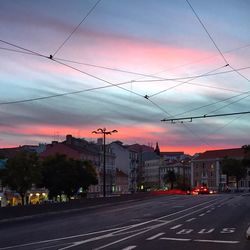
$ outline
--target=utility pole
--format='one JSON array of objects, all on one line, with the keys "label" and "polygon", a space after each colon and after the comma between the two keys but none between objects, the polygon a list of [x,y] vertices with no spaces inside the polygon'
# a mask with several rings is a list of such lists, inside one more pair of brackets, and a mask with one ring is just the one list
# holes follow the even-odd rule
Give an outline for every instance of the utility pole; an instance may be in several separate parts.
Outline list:
[{"label": "utility pole", "polygon": [[106,135],[112,135],[110,134],[119,132],[117,130],[107,131],[106,128],[99,128],[95,131],[92,131],[93,134],[103,134],[103,197],[106,197]]}]

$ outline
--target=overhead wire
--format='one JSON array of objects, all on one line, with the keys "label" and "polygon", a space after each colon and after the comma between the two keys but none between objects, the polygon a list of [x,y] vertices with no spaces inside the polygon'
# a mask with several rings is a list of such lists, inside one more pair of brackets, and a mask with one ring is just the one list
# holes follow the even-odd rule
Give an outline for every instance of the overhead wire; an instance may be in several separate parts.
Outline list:
[{"label": "overhead wire", "polygon": [[0,39],[0,43],[1,42],[10,46],[12,46],[16,48],[20,49],[35,55],[38,56],[46,58],[48,58],[48,57],[42,54],[37,52],[23,47],[9,42],[4,40]]},{"label": "overhead wire", "polygon": [[81,21],[73,30],[69,35],[57,49],[54,53],[53,56],[54,57],[65,44],[71,37],[74,33],[87,18],[93,11],[96,7],[101,1],[102,0],[98,0],[94,5],[87,13]]},{"label": "overhead wire", "polygon": [[[33,54],[41,56],[47,59],[50,59],[58,63],[75,70],[84,74],[86,74],[99,80],[104,81],[112,86],[117,86],[118,88],[118,85],[113,84],[110,82],[103,79],[82,71],[76,68],[71,66],[64,63],[59,62],[52,57],[51,56],[49,57],[33,51],[24,48],[7,42],[7,44],[18,48],[30,53]],[[74,94],[87,91],[91,91],[89,90],[79,90],[81,91],[76,91],[60,94],[53,95],[45,97],[35,98],[28,99],[19,101],[13,101],[12,103],[18,103],[31,101],[38,100],[47,99],[49,98],[63,96],[69,94]],[[190,133],[191,133],[197,137],[203,144],[205,144],[210,145],[206,142],[191,130],[188,126],[184,125],[186,129],[188,129]],[[150,101],[151,103],[162,111],[169,115],[170,115],[170,113],[151,100]],[[121,87],[124,90],[137,95],[141,97],[146,97],[134,92]],[[0,105],[8,104],[8,103],[3,103]],[[97,89],[98,88],[94,88],[90,90]],[[105,86],[103,87],[107,87],[109,86]],[[128,83],[131,82],[130,80]],[[11,102],[9,102],[10,105]],[[124,84],[126,83],[121,83]]]},{"label": "overhead wire", "polygon": [[238,71],[242,71],[245,70],[250,69],[250,66],[245,66],[247,67],[243,67],[235,69],[228,70],[220,72],[212,73],[197,75],[183,77],[169,78],[156,79],[146,80],[135,80],[132,82],[157,82],[168,81],[183,80],[195,78],[201,78],[209,76],[212,76],[221,75]]},{"label": "overhead wire", "polygon": [[[250,66],[246,66],[248,67],[237,68],[239,69],[233,69],[226,71],[214,73],[205,74],[189,76],[187,77],[165,78],[149,75],[138,73],[140,75],[150,77],[155,77],[158,79],[144,80],[131,80],[130,82],[136,83],[137,82],[149,82],[168,81],[176,81],[190,79],[196,78],[195,79],[209,76],[213,76],[223,74],[250,69]],[[47,56],[45,55],[29,49],[24,48],[18,45],[5,41],[0,39],[0,42],[2,42],[11,46],[24,50],[26,52],[11,49],[5,48],[0,48],[3,49],[8,50],[14,52],[23,53],[31,55],[35,55],[48,59],[52,59],[56,62],[62,64],[64,63],[60,62],[60,59],[54,58],[51,56]],[[187,83],[189,84],[198,85],[202,86],[202,84],[192,83]],[[64,64],[64,66],[67,65],[67,67],[71,67],[72,69],[75,67]],[[203,86],[209,87],[209,85],[205,85]],[[138,74],[135,72],[133,72],[133,74]],[[217,87],[212,87],[215,88]]]},{"label": "overhead wire", "polygon": [[208,36],[219,53],[226,64],[229,64],[229,65],[231,68],[232,69],[239,75],[248,81],[250,80],[247,78],[231,66],[226,58],[225,57],[220,49],[211,35],[206,27],[197,13],[194,9],[190,2],[188,1],[190,0],[186,0],[186,1],[190,7],[192,11],[201,25]]},{"label": "overhead wire", "polygon": [[70,60],[59,58],[55,58],[56,60],[72,63],[81,65],[88,66],[96,68],[104,69],[108,70],[115,71],[123,73],[131,74],[140,76],[161,79],[160,77],[149,75],[151,74],[147,74],[131,71],[122,69],[107,67],[108,66],[104,66],[93,64],[81,62]]},{"label": "overhead wire", "polygon": [[[134,91],[124,88],[120,86],[118,85],[120,84],[115,84],[102,78],[98,77],[94,75],[84,71],[76,68],[65,63],[59,61],[55,59],[51,56],[46,56],[37,52],[36,52],[32,50],[27,49],[17,45],[3,40],[0,40],[0,42],[2,42],[9,45],[23,50],[42,57],[50,60],[55,62],[56,63],[60,65],[62,65],[73,70],[89,76],[95,79],[103,82],[108,83],[108,84],[121,89],[125,91],[136,95],[141,97],[145,97],[144,96]],[[132,82],[130,81],[126,82],[128,83]]]},{"label": "overhead wire", "polygon": [[[188,110],[184,112],[176,114],[175,116],[178,116],[188,113],[199,110],[200,109],[214,105],[227,101],[240,96],[248,94],[250,94],[250,91],[245,91],[247,92],[242,92],[241,94],[235,95],[228,98],[223,99],[212,103],[201,106],[190,110]],[[250,95],[249,95],[246,97],[250,96]]]},{"label": "overhead wire", "polygon": [[[77,61],[73,60],[69,60],[64,58],[54,58],[58,60],[59,60],[76,64],[88,66],[92,67],[105,69],[108,70],[131,74],[141,76],[149,77],[154,78],[163,79],[163,77],[157,76],[159,74],[165,72],[165,71],[174,69],[197,63],[201,61],[208,60],[206,59],[217,57],[215,56],[211,56],[209,57],[203,58],[186,64],[177,66],[163,71],[151,74],[148,74],[131,71],[126,70],[122,69],[115,68],[99,65],[82,62]],[[248,44],[235,48],[233,48],[224,52],[225,53],[231,53],[238,50],[244,49],[250,47],[250,44]]]},{"label": "overhead wire", "polygon": [[[112,86],[115,87],[116,87],[125,91],[136,95],[140,97],[144,97],[144,96],[136,92],[125,88],[113,83],[102,78],[96,76],[87,72],[81,70],[70,65],[63,63],[52,58],[51,60],[59,64],[69,68],[86,75],[91,77],[97,80],[107,83]],[[129,83],[132,81],[127,82]]]},{"label": "overhead wire", "polygon": [[[165,78],[158,76],[157,75],[157,74],[165,72],[166,70],[164,70],[164,71],[152,74],[148,74],[121,69],[115,68],[99,65],[87,63],[75,61],[76,60],[70,60],[56,57],[55,59],[61,61],[77,64],[82,65],[98,68],[124,73],[136,75],[144,77],[148,77],[152,78],[165,80],[167,78]],[[0,47],[1,50],[3,50],[20,53],[31,55],[35,55],[34,53],[11,49],[10,48]],[[170,69],[167,69],[169,70],[178,68],[189,65],[194,64],[201,61],[205,60],[208,58],[203,58],[187,64],[177,66]],[[228,53],[249,47],[250,47],[250,44],[245,45],[240,47],[234,48],[224,52],[224,53]],[[216,56],[211,56],[213,57],[208,57],[211,58]],[[172,80],[175,81],[180,81],[178,80]],[[234,71],[237,69],[233,69]]]},{"label": "overhead wire", "polygon": [[[98,90],[108,88],[114,87],[111,85],[107,85],[103,86],[97,87],[74,91],[61,93],[62,94],[55,94],[41,97],[25,99],[20,100],[12,101],[1,102],[0,105],[18,104],[22,103],[31,102],[39,100],[41,100],[53,98],[70,95],[76,94],[93,91],[94,90]],[[121,85],[129,83],[130,82],[121,82],[123,83],[119,83],[116,85]]]},{"label": "overhead wire", "polygon": [[[153,94],[149,96],[150,98],[158,95],[170,90],[183,85],[190,82],[191,81],[197,79],[195,78],[195,77],[188,80],[183,82],[176,85],[160,91]],[[207,74],[218,71],[219,70],[228,66],[228,64],[227,64],[225,65],[224,65],[220,67],[205,73],[204,74],[204,75]],[[202,76],[201,74],[200,76]]]},{"label": "overhead wire", "polygon": [[[232,89],[215,86],[198,83],[193,83],[186,81],[177,80],[173,80],[173,81],[178,82],[180,82],[180,84],[178,84],[168,89],[166,89],[166,91],[182,85],[182,83],[187,83],[185,84],[191,85],[203,87],[208,88],[220,90],[233,92],[238,93],[244,93],[244,92]],[[78,63],[76,64],[90,65],[94,67],[107,69],[121,72],[126,73],[128,73],[142,76],[149,77],[159,78],[161,79],[163,78],[155,76],[143,74],[141,73],[123,70],[119,69],[115,69],[107,67],[96,65],[87,64],[83,63]],[[29,52],[18,50],[2,47],[0,47],[0,49],[12,52],[20,53],[35,56],[37,56],[36,52]],[[54,59],[58,60],[75,63],[75,61],[60,59],[56,58]],[[132,80],[125,83],[132,83],[136,81],[137,80]],[[117,85],[122,85],[118,83]],[[47,58],[50,58],[48,57],[44,56]],[[43,56],[45,55],[40,55]]]},{"label": "overhead wire", "polygon": [[183,117],[173,118],[162,119],[161,121],[166,122],[174,122],[179,121],[190,120],[191,122],[195,119],[202,119],[216,117],[232,116],[237,115],[250,114],[250,111],[244,111],[240,112],[228,113],[219,114],[207,115],[207,114],[196,116]]},{"label": "overhead wire", "polygon": [[197,19],[205,31],[212,42],[220,54],[226,64],[229,64],[227,60],[224,56],[219,48],[215,42],[213,38],[210,34],[206,27],[203,23],[198,15],[188,0],[186,0],[186,1],[190,7]]},{"label": "overhead wire", "polygon": [[231,124],[237,120],[241,119],[245,114],[244,114],[237,116],[237,117],[232,119],[228,122],[226,123],[222,126],[216,129],[209,133],[211,135],[212,135],[223,129]]},{"label": "overhead wire", "polygon": [[12,49],[3,47],[0,47],[0,50],[4,50],[8,51],[13,52],[24,54],[30,55],[37,56],[36,54],[29,52],[27,52],[19,50]]},{"label": "overhead wire", "polygon": [[235,103],[237,103],[249,97],[250,95],[248,95],[246,96],[241,98],[237,100],[224,105],[224,106],[221,107],[207,113],[208,114],[215,113],[220,110],[231,105]]}]

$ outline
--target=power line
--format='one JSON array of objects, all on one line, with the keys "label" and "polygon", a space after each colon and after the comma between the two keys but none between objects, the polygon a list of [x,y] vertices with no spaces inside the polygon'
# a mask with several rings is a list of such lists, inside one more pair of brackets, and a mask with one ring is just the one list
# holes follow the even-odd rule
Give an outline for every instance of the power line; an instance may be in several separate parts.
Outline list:
[{"label": "power line", "polygon": [[150,99],[149,99],[147,95],[145,95],[144,98],[148,100],[150,102],[155,106],[166,114],[170,116],[172,116],[170,113],[156,103]]},{"label": "power line", "polygon": [[214,113],[224,108],[236,103],[240,102],[240,101],[245,99],[249,97],[250,95],[248,95],[246,96],[241,98],[237,100],[227,104],[221,107],[209,112],[210,113]]},{"label": "power line", "polygon": [[159,77],[155,76],[142,73],[131,71],[125,70],[123,69],[113,68],[105,66],[98,65],[94,64],[92,64],[81,62],[74,61],[60,58],[54,58],[59,61],[63,61],[72,63],[82,65],[98,68],[114,71],[136,75],[146,77],[157,78],[161,79],[161,77]]},{"label": "power line", "polygon": [[85,16],[81,21],[74,29],[70,34],[58,48],[54,53],[53,56],[54,57],[65,44],[71,37],[73,34],[86,19],[93,11],[100,2],[102,0],[98,0],[94,5],[88,12]]},{"label": "power line", "polygon": [[[166,71],[165,69],[164,71],[152,74],[147,74],[131,71],[126,70],[122,69],[115,68],[104,66],[93,64],[86,63],[82,62],[75,61],[61,58],[55,58],[56,60],[68,62],[76,64],[88,66],[92,67],[105,69],[108,70],[131,74],[141,76],[154,78],[158,79],[162,79],[164,80],[165,78],[157,76],[155,75],[161,73]],[[3,50],[20,53],[31,55],[35,55],[34,53],[26,52],[12,49],[1,47],[0,48],[2,50]],[[224,52],[225,53],[230,53],[234,51],[250,47],[250,44],[248,44],[243,46],[235,48],[232,49]],[[204,59],[197,60],[193,62],[186,64],[177,66],[177,67],[172,68],[170,69],[174,69],[189,65],[190,65],[204,60],[208,58],[202,58]],[[216,56],[212,56],[211,58],[215,57]]]},{"label": "power line", "polygon": [[216,129],[209,133],[209,135],[212,135],[223,129],[228,126],[232,123],[241,118],[245,115],[243,114],[241,115],[240,115],[233,119],[228,122],[222,126]]},{"label": "power line", "polygon": [[170,122],[175,123],[173,122],[179,121],[190,120],[192,123],[192,120],[197,119],[202,119],[206,118],[217,117],[232,116],[237,115],[250,114],[250,111],[245,111],[247,112],[240,112],[232,113],[220,114],[208,115],[204,114],[206,115],[197,116],[185,117],[179,118],[163,119],[160,121],[166,122]]},{"label": "power line", "polygon": [[186,1],[190,7],[196,17],[201,25],[202,25],[203,28],[214,45],[220,54],[226,64],[229,64],[225,57],[224,56],[219,48],[210,34],[205,26],[196,12],[188,0],[186,0]]},{"label": "power line", "polygon": [[[190,128],[185,124],[183,124],[186,129],[199,140],[202,144],[208,145],[212,146],[204,140],[198,135]],[[174,116],[171,114],[163,108],[156,103],[150,99],[149,99],[147,95],[143,97],[146,99],[159,109],[165,113],[170,116]]]},{"label": "power line", "polygon": [[0,47],[0,50],[4,50],[18,53],[30,55],[37,56],[36,54],[29,52],[27,52],[19,50],[12,49],[3,47]]},{"label": "power line", "polygon": [[[188,80],[178,84],[167,89],[165,89],[161,91],[157,92],[154,94],[149,96],[149,97],[153,97],[157,95],[161,94],[167,91],[175,88],[185,84],[197,78],[194,78],[196,77],[192,78]],[[229,64],[225,65],[216,69],[212,70],[208,72],[204,73],[204,75],[207,74],[214,72],[228,66],[228,65]],[[200,76],[202,76],[201,74]]]},{"label": "power line", "polygon": [[219,75],[230,73],[238,71],[242,71],[245,70],[250,69],[250,66],[246,66],[248,67],[243,67],[235,69],[233,69],[221,72],[213,73],[198,75],[191,76],[185,77],[168,78],[157,79],[147,80],[135,80],[132,82],[155,82],[170,81],[183,80],[195,78],[203,78],[203,77]]},{"label": "power line", "polygon": [[232,70],[233,70],[239,75],[246,80],[249,81],[249,79],[239,72],[240,71],[234,68],[230,65],[229,65]]},{"label": "power line", "polygon": [[[214,73],[199,75],[192,76],[188,77],[168,78],[164,78],[151,75],[143,74],[129,71],[121,70],[117,69],[117,71],[125,72],[126,73],[137,74],[141,76],[158,78],[154,80],[132,80],[129,82],[146,82],[165,81],[178,81],[182,82],[180,80],[190,79],[216,75],[221,74],[229,73],[237,71],[249,69],[250,67],[244,67],[242,68],[234,69],[227,71]],[[2,42],[11,46],[24,50],[25,51],[21,51],[7,48],[0,48],[1,49],[13,52],[21,53],[30,55],[34,55],[46,58],[47,59],[52,59],[57,62],[60,63],[59,61],[65,59],[53,58],[53,56],[46,56],[37,52],[22,47],[12,43],[2,40],[0,40],[0,42]],[[235,91],[231,90],[225,88],[217,87],[206,85],[195,83],[185,83],[189,84],[211,88],[226,90],[234,92]],[[69,62],[73,62],[75,61],[68,60],[64,60]],[[97,67],[101,67],[103,66],[94,65]],[[110,68],[110,70],[116,70],[111,68]],[[70,67],[72,66],[67,65]],[[108,69],[108,67],[105,68]],[[77,63],[80,64],[82,63]]]},{"label": "power line", "polygon": [[[47,99],[59,97],[64,96],[76,94],[98,90],[108,88],[114,87],[111,85],[106,85],[104,86],[103,86],[92,88],[81,90],[69,92],[66,92],[61,94],[57,94],[41,97],[25,99],[13,101],[9,101],[0,103],[0,105],[4,105],[17,104],[21,103],[32,102],[34,101]],[[116,84],[117,85],[123,85],[128,83],[130,82],[125,82]]]},{"label": "power line", "polygon": [[[93,67],[100,68],[108,70],[131,74],[135,75],[161,79],[165,79],[162,77],[156,76],[156,74],[162,73],[166,71],[166,70],[157,73],[151,74],[147,74],[131,71],[126,70],[122,69],[115,68],[99,65],[82,62],[60,58],[54,58],[60,61],[70,62],[71,63],[88,66]],[[193,62],[168,69],[169,70],[178,68],[189,65],[211,58],[216,57],[214,56],[210,56],[212,57],[204,58],[200,59]],[[226,51],[223,53],[230,53],[239,50],[249,47],[250,47],[250,44],[248,44],[235,48]]]},{"label": "power line", "polygon": [[[108,84],[123,90],[130,93],[134,94],[140,97],[144,97],[144,96],[136,92],[122,87],[118,85],[104,79],[93,75],[84,71],[81,70],[69,65],[56,60],[52,58],[51,59],[51,60],[59,64],[69,68],[86,75],[91,77],[95,79],[103,82],[108,83]],[[130,80],[129,83],[131,82]]]},{"label": "power line", "polygon": [[[2,42],[6,44],[10,45],[16,48],[18,48],[33,54],[37,55],[55,62],[59,64],[74,70],[81,73],[89,76],[95,79],[103,82],[108,83],[108,84],[121,89],[125,91],[136,95],[141,97],[145,97],[144,96],[137,93],[131,90],[129,90],[120,86],[117,84],[111,83],[111,82],[86,72],[69,65],[59,61],[55,59],[54,59],[52,55],[48,56],[43,55],[34,51],[24,48],[12,43],[10,43],[6,41],[0,40],[0,42]],[[130,83],[131,81],[127,82]]]},{"label": "power line", "polygon": [[[56,60],[68,62],[85,65],[88,66],[110,70],[126,73],[143,76],[148,77],[153,77],[158,79],[162,79],[162,77],[152,76],[154,75],[149,75],[141,73],[119,69],[112,68],[98,65],[83,63],[69,60],[60,58],[55,58]],[[187,81],[184,82],[179,80],[174,80],[174,81],[191,85],[199,86],[209,88],[215,89],[228,91],[233,92],[238,92],[242,93],[241,91],[225,88],[214,86],[204,84],[196,83],[191,83]],[[0,47],[0,50],[4,50],[12,52],[20,53],[29,55],[36,56],[36,54],[29,52],[2,47]],[[172,87],[170,87],[170,89],[173,88],[180,86],[181,84],[179,86],[179,84]],[[131,80],[129,83],[135,82],[135,80]],[[153,95],[149,96],[152,97],[152,96]],[[245,45],[244,47],[246,47]]]},{"label": "power line", "polygon": [[[191,112],[196,111],[203,108],[207,107],[223,102],[230,100],[236,97],[242,96],[242,95],[249,94],[250,92],[250,91],[247,91],[240,94],[236,95],[235,95],[231,97],[225,99],[212,103],[201,106],[187,111],[177,114],[174,116],[178,116]],[[250,95],[246,96],[248,97]]]},{"label": "power line", "polygon": [[[188,0],[186,0],[186,1],[190,7],[197,19],[205,31],[212,42],[219,53],[226,64],[229,64],[228,60],[225,57],[220,49],[215,42],[215,41],[204,24],[201,20],[200,18]],[[248,81],[250,80],[243,75],[237,70],[230,66],[231,68],[232,69],[239,75]]]},{"label": "power line", "polygon": [[1,40],[0,38],[0,42],[1,42],[3,43],[14,47],[25,51],[30,53],[41,57],[48,58],[48,57],[32,50],[28,49],[25,48],[15,44],[8,42],[4,40]]}]

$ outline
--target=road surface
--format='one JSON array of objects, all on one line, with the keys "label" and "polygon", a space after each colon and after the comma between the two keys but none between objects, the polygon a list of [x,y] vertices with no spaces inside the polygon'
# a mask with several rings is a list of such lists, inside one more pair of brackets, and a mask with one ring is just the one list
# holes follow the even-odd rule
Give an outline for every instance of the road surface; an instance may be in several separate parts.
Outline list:
[{"label": "road surface", "polygon": [[102,249],[129,250],[133,249],[154,250],[168,249],[172,250],[192,250],[199,249],[229,250],[250,249],[250,240],[247,239],[246,233],[250,226],[250,194],[219,194],[217,195],[181,196],[161,196],[153,197],[141,200],[135,200],[131,199],[117,204],[106,206],[94,206],[88,209],[76,212],[31,218],[27,220],[22,220],[0,223],[0,249],[40,250],[47,249],[56,250],[72,249],[97,250]]}]

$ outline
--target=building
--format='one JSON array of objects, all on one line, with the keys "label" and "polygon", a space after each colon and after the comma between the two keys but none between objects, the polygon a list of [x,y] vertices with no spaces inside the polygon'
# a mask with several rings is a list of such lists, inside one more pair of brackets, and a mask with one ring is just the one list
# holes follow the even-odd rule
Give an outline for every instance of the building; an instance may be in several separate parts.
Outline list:
[{"label": "building", "polygon": [[160,174],[161,160],[160,156],[159,156],[155,154],[155,155],[154,159],[152,159],[145,161],[145,189],[147,190],[156,189],[160,188]]},{"label": "building", "polygon": [[137,171],[138,159],[138,155],[136,151],[132,149],[129,149],[129,146],[125,146],[121,141],[115,141],[109,144],[111,148],[116,157],[115,160],[115,164],[117,169],[120,170],[128,176],[128,188],[129,192],[136,192],[137,188]]},{"label": "building", "polygon": [[160,152],[160,156],[164,159],[170,161],[180,161],[185,159],[186,155],[185,156],[184,152]]},{"label": "building", "polygon": [[133,144],[126,147],[128,148],[128,149],[133,151],[136,152],[137,156],[137,163],[136,170],[134,178],[136,178],[136,181],[137,191],[144,191],[145,181],[145,159],[152,159],[155,157],[152,158],[152,154],[154,156],[157,154],[155,153],[154,152],[154,148],[150,146],[137,144]]},{"label": "building", "polygon": [[[240,148],[234,148],[232,149],[226,149],[206,151],[195,158],[191,161],[191,186],[193,187],[204,184],[208,186],[209,188],[222,191],[228,188],[235,189],[236,185],[235,180],[229,178],[229,187],[227,187],[227,176],[223,174],[221,168],[221,164],[222,160],[226,157],[234,159],[242,160],[245,155],[244,149]],[[239,184],[240,189],[245,190],[250,190],[250,168],[248,168],[247,174],[246,178],[241,180]]]},{"label": "building", "polygon": [[[71,135],[67,135],[65,141],[61,142],[54,141],[50,144],[46,145],[46,149],[39,155],[43,158],[52,155],[59,154],[63,154],[71,158],[84,161],[85,160],[90,161],[94,166],[96,170],[98,181],[98,185],[90,186],[89,188],[89,192],[95,194],[93,195],[98,196],[103,193],[103,166],[104,162],[103,151],[103,145],[101,140],[98,140],[98,143],[90,142],[86,141],[85,139],[75,138]],[[106,165],[106,190],[107,194],[111,194],[114,190],[115,180],[115,156],[110,148],[107,144],[106,148],[106,152],[105,156],[106,162],[105,167]]]},{"label": "building", "polygon": [[159,168],[160,182],[160,187],[164,187],[165,185],[164,181],[164,177],[168,172],[169,171],[174,171],[177,177],[178,179],[179,177],[178,183],[181,188],[186,189],[190,188],[191,180],[191,175],[190,158],[186,158],[185,160],[177,161],[171,161],[163,160],[161,163],[160,170]]},{"label": "building", "polygon": [[178,185],[183,188],[187,188],[190,187],[190,179],[191,173],[190,164],[190,160],[191,159],[187,158],[184,160],[178,161],[180,160],[167,160],[162,157],[157,156],[153,159],[145,161],[145,183],[146,187],[150,189],[155,188],[166,188],[166,186],[164,182],[164,177],[168,172],[169,171],[174,171],[176,175],[179,179],[178,180]]},{"label": "building", "polygon": [[115,188],[115,194],[127,194],[129,193],[128,176],[127,174],[126,174],[122,171],[118,169],[116,169]]}]

